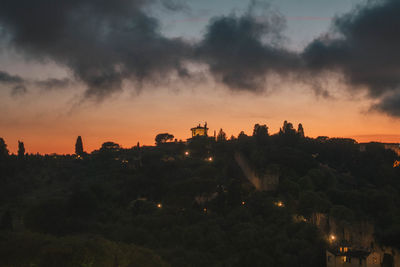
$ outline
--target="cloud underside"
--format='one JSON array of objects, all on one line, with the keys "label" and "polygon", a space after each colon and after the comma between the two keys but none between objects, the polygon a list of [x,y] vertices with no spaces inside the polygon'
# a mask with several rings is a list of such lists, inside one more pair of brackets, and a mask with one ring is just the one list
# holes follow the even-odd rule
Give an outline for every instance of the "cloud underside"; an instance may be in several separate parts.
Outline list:
[{"label": "cloud underside", "polygon": [[[157,0],[59,0],[56,6],[52,0],[3,0],[0,12],[0,25],[9,40],[9,45],[29,57],[39,60],[50,59],[72,70],[74,79],[87,85],[86,97],[101,100],[122,89],[123,80],[131,80],[138,88],[145,83],[161,83],[173,74],[184,79],[190,79],[193,74],[187,67],[187,63],[205,64],[214,78],[232,90],[263,91],[269,74],[295,77],[312,82],[314,77],[318,77],[327,72],[337,72],[342,74],[350,90],[365,88],[370,98],[378,101],[373,109],[395,116],[400,116],[400,51],[400,2],[396,0],[370,1],[333,20],[331,29],[325,34],[309,43],[303,51],[296,53],[284,48],[282,31],[285,27],[285,20],[278,14],[269,11],[261,17],[255,15],[253,5],[241,16],[231,15],[212,18],[199,42],[191,43],[179,38],[168,38],[161,34],[159,22],[147,12],[149,5],[157,4]],[[0,72],[0,83],[18,87],[18,94],[26,91],[24,78]],[[69,86],[71,80],[53,80],[36,81],[35,85],[47,89]],[[176,10],[187,8],[184,1],[160,0],[165,8]],[[329,94],[318,86],[315,91],[323,96]]]}]

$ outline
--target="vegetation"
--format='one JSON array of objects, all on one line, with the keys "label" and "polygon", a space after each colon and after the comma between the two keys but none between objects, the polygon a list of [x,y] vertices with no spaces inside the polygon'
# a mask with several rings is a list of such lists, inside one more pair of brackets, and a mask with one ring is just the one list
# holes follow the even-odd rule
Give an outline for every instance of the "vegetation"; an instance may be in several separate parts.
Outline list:
[{"label": "vegetation", "polygon": [[[193,137],[189,143],[166,141],[174,138],[158,138],[157,146],[124,149],[114,142],[105,142],[101,148],[89,154],[83,153],[80,144],[76,155],[26,155],[22,158],[9,154],[4,140],[0,139],[0,266],[242,266],[324,266],[326,241],[324,234],[309,222],[314,213],[328,214],[344,225],[364,220],[373,221],[377,239],[380,243],[400,248],[400,168],[393,168],[393,163],[400,158],[391,150],[387,150],[380,144],[367,144],[364,152],[354,140],[322,137],[314,139],[305,137],[302,125],[296,131],[291,123],[286,122],[278,134],[270,135],[266,125],[255,125],[252,137],[240,132],[239,137],[228,140],[221,128],[217,140],[206,137]],[[279,184],[276,190],[265,192],[256,191],[234,159],[238,152],[260,178],[271,172],[279,174]]]}]

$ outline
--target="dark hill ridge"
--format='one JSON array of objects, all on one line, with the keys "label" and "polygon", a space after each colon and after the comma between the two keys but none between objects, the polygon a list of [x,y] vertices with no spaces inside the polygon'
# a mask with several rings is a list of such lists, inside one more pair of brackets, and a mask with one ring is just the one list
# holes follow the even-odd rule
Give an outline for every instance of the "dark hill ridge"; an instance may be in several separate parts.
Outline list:
[{"label": "dark hill ridge", "polygon": [[[176,266],[326,266],[326,250],[330,251],[342,242],[357,244],[357,225],[366,224],[374,245],[364,248],[371,256],[379,250],[388,255],[388,247],[395,251],[400,248],[400,168],[393,166],[400,156],[380,143],[360,144],[351,139],[320,137],[316,139],[304,137],[304,129],[295,130],[291,124],[286,122],[279,133],[270,136],[265,125],[256,125],[252,136],[242,134],[229,140],[220,132],[216,138],[193,137],[189,142],[159,142],[158,146],[123,148],[112,142],[105,143],[100,149],[89,154],[79,145],[79,155],[9,155],[4,143],[0,148],[0,240],[6,238],[18,246],[19,241],[24,244],[18,257],[0,258],[0,266],[22,266],[20,262],[45,266],[46,254],[40,253],[35,256],[23,252],[29,245],[50,242],[54,248],[70,251],[66,255],[75,255],[77,249],[86,249],[93,262],[98,262],[98,251],[109,246],[107,260],[114,258],[123,267],[122,261],[130,257],[128,251],[145,251],[149,257],[149,266],[157,261]],[[246,169],[252,175],[266,181],[273,179],[275,183],[259,182],[262,186],[257,188],[246,173]],[[106,245],[97,248],[88,238],[96,238]],[[86,258],[76,256],[76,261],[83,266],[88,263]],[[246,167],[240,165],[237,154],[241,157]],[[62,266],[77,266],[75,261]],[[118,246],[123,247],[128,254],[123,254]],[[335,243],[328,238],[335,235]],[[3,245],[0,254],[7,250]]]}]

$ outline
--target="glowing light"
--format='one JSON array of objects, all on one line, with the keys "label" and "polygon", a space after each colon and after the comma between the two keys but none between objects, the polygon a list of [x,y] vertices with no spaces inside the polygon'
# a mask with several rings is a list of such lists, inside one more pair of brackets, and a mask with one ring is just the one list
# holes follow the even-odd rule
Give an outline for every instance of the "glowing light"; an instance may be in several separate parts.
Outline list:
[{"label": "glowing light", "polygon": [[157,206],[157,208],[162,208],[162,204],[160,203],[158,203]]},{"label": "glowing light", "polygon": [[185,151],[184,155],[185,153],[185,156],[189,156],[190,152],[189,154],[189,151]]},{"label": "glowing light", "polygon": [[393,165],[393,168],[396,168],[400,166],[400,161],[398,160],[396,160]]},{"label": "glowing light", "polygon": [[210,157],[206,159],[207,161],[212,162],[213,161],[213,157]]},{"label": "glowing light", "polygon": [[285,206],[283,202],[282,201],[278,201],[274,203],[277,207],[284,207]]},{"label": "glowing light", "polygon": [[206,213],[207,212],[207,208],[205,208],[202,210]]},{"label": "glowing light", "polygon": [[241,204],[244,205],[247,203],[244,201],[242,201]]},{"label": "glowing light", "polygon": [[329,236],[330,241],[332,241],[332,242],[336,240],[336,236],[332,234]]}]

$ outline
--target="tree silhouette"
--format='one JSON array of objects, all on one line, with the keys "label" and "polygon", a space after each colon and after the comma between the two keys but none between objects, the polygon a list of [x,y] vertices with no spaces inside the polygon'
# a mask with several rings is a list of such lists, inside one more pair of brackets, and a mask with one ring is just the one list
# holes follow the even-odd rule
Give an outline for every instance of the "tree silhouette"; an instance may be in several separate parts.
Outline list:
[{"label": "tree silhouette", "polygon": [[160,133],[162,134],[158,134],[155,138],[156,144],[159,145],[167,142],[168,141],[172,141],[174,138],[174,136],[168,133]]},{"label": "tree silhouette", "polygon": [[0,138],[0,157],[7,157],[9,154],[9,150],[8,152],[7,146],[3,138]]},{"label": "tree silhouette", "polygon": [[24,143],[20,141],[18,141],[18,158],[23,158],[25,154],[25,150]]},{"label": "tree silhouette", "polygon": [[267,136],[269,135],[268,131],[268,127],[265,125],[255,124],[253,130],[253,136],[255,136],[260,137]]},{"label": "tree silhouette", "polygon": [[296,131],[293,127],[293,124],[289,122],[288,122],[285,120],[282,128],[280,129],[279,134],[282,135],[293,135],[297,132]]},{"label": "tree silhouette", "polygon": [[304,137],[305,135],[304,136],[304,131],[303,127],[301,123],[299,123],[297,132],[300,137]]},{"label": "tree silhouette", "polygon": [[103,143],[100,149],[100,151],[119,151],[121,148],[119,144],[112,142],[107,142]]},{"label": "tree silhouette", "polygon": [[81,136],[78,136],[76,141],[75,148],[75,153],[76,155],[80,155],[80,156],[84,154],[83,147],[82,139]]},{"label": "tree silhouette", "polygon": [[219,131],[218,135],[217,136],[217,141],[226,141],[226,134],[222,129],[222,127]]}]

